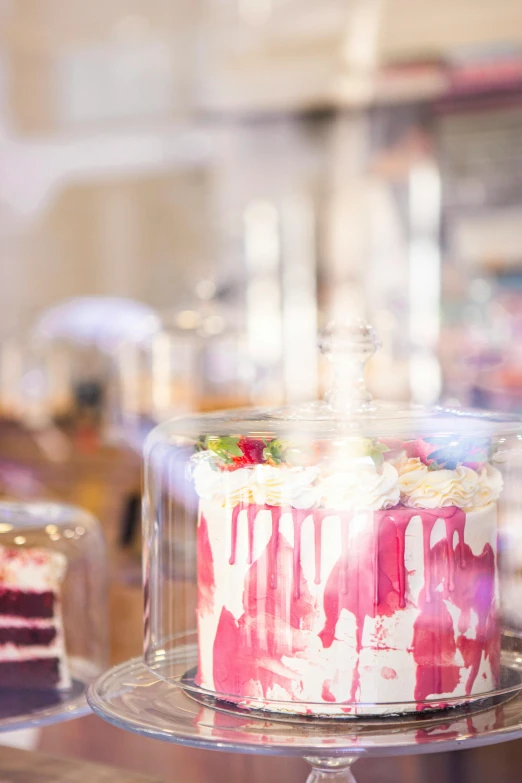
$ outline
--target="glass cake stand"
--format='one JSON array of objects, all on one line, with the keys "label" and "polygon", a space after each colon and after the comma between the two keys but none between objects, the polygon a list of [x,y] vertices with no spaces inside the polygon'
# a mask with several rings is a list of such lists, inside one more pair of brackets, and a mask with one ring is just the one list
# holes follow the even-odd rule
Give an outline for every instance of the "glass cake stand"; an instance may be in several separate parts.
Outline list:
[{"label": "glass cake stand", "polygon": [[[439,752],[498,743],[522,737],[522,691],[510,689],[509,693],[482,699],[472,707],[462,707],[436,712],[395,717],[334,719],[248,711],[215,699],[196,696],[183,687],[183,677],[177,685],[155,676],[140,659],[133,659],[108,670],[88,690],[88,702],[97,715],[118,727],[157,739],[194,747],[240,753],[301,756],[313,767],[307,783],[356,783],[350,768],[361,757],[402,755]],[[510,674],[522,673],[522,656],[514,653],[509,662]]]},{"label": "glass cake stand", "polygon": [[86,661],[72,658],[69,662],[71,678],[71,687],[65,691],[55,690],[16,690],[4,689],[0,690],[0,733],[9,732],[30,728],[37,728],[82,717],[90,713],[90,709],[86,697],[87,688],[93,681],[99,671]]}]

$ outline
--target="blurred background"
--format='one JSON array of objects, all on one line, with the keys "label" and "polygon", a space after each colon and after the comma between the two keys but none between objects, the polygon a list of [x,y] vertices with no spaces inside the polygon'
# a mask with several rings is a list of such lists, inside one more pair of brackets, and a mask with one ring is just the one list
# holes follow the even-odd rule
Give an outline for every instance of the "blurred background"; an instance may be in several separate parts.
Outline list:
[{"label": "blurred background", "polygon": [[[331,318],[365,314],[377,327],[384,345],[370,367],[370,386],[378,397],[431,404],[440,401],[522,413],[522,3],[513,0],[223,0],[0,0],[0,491],[6,498],[54,498],[83,505],[102,519],[112,556],[113,661],[141,653],[141,620],[139,512],[141,446],[151,426],[175,414],[250,404],[276,404],[316,398],[325,389],[325,370],[317,356],[317,330]],[[296,762],[213,757],[136,740],[89,718],[43,731],[35,740],[41,749],[108,761],[175,781],[182,762],[189,780],[254,778],[302,779],[305,767]],[[450,755],[437,760],[405,759],[360,768],[362,783],[378,770],[381,780],[479,780],[479,770],[504,768],[503,781],[517,781],[516,749]]]}]

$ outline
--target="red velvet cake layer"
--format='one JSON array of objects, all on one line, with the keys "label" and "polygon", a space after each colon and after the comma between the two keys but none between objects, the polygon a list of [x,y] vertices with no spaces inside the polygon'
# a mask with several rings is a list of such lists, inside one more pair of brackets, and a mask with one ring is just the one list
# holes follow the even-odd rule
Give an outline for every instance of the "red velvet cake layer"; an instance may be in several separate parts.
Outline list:
[{"label": "red velvet cake layer", "polygon": [[15,616],[26,618],[52,619],[54,615],[54,610],[55,596],[51,591],[41,592],[24,592],[7,588],[0,588],[0,615]]},{"label": "red velvet cake layer", "polygon": [[30,660],[20,661],[6,661],[0,662],[0,687],[19,688],[46,688],[58,685],[60,681],[59,658],[55,657],[51,658],[35,658]]},{"label": "red velvet cake layer", "polygon": [[38,627],[9,627],[0,627],[0,645],[6,644],[10,644],[28,646],[46,646],[51,644],[56,637],[57,633],[55,626],[42,628]]}]

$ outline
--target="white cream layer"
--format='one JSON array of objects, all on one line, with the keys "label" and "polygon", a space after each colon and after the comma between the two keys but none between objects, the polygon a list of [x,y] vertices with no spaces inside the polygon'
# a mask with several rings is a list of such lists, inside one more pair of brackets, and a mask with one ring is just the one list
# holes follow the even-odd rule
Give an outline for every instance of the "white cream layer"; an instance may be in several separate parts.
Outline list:
[{"label": "white cream layer", "polygon": [[287,506],[303,509],[320,506],[342,510],[379,509],[394,507],[400,502],[411,508],[438,508],[450,506],[466,509],[477,509],[497,500],[502,490],[502,476],[496,468],[487,464],[478,471],[461,465],[453,470],[431,470],[418,458],[403,458],[393,465],[387,461],[378,470],[370,457],[352,460],[340,469],[329,466],[300,467],[274,466],[263,464],[231,470],[216,469],[214,456],[209,452],[202,452],[193,457],[193,478],[196,491],[201,500],[216,500],[227,506],[250,503]]},{"label": "white cream layer", "polygon": [[61,553],[37,549],[9,548],[0,545],[0,584],[6,588],[42,592],[49,591],[58,593],[65,573],[67,560]]},{"label": "white cream layer", "polygon": [[16,645],[9,643],[0,646],[0,662],[9,661],[25,661],[33,659],[46,658],[60,658],[61,649],[61,645],[55,641],[49,645]]},{"label": "white cream layer", "polygon": [[52,618],[45,619],[39,618],[26,618],[18,616],[0,615],[0,628],[8,627],[19,628],[26,628],[24,627],[42,629],[56,626],[56,621]]},{"label": "white cream layer", "polygon": [[478,471],[462,465],[452,470],[446,469],[432,470],[418,458],[402,459],[396,466],[399,477],[398,481],[401,500],[405,506],[416,508],[439,508],[453,506],[465,509],[481,507],[497,500],[502,490],[503,483],[501,473],[488,463]]}]

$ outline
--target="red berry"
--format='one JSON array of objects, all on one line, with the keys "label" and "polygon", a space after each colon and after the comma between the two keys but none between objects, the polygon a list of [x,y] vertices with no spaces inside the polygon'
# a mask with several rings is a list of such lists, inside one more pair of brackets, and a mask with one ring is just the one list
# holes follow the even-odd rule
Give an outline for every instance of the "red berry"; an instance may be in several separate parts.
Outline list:
[{"label": "red berry", "polygon": [[[249,465],[262,463],[264,461],[263,456],[265,445],[263,441],[257,439],[244,437],[239,439],[238,444],[239,448],[242,450],[244,457],[237,457],[234,461],[238,460],[243,464]],[[244,458],[247,462],[242,462]]]}]

